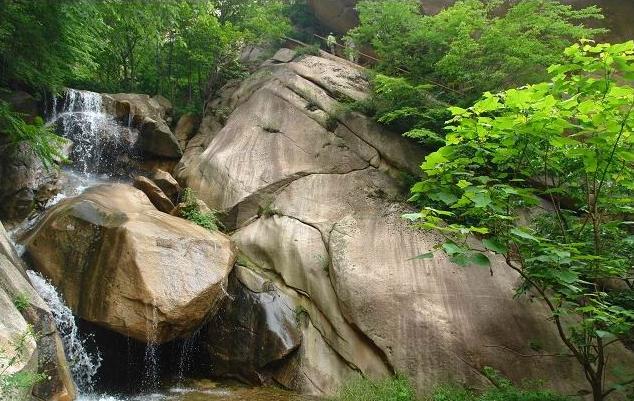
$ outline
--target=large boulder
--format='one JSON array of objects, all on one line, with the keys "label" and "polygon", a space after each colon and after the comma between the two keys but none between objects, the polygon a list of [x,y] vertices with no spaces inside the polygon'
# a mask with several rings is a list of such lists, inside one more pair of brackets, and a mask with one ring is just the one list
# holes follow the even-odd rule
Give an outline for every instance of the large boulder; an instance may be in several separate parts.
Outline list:
[{"label": "large boulder", "polygon": [[[25,372],[36,373],[46,372],[47,379],[39,382],[31,389],[26,388],[36,399],[56,401],[73,401],[76,396],[76,391],[69,366],[65,356],[61,339],[56,328],[54,319],[47,305],[41,298],[28,280],[17,254],[10,243],[6,232],[0,222],[0,314],[3,318],[0,324],[0,349],[11,351],[16,351],[6,343],[7,339],[14,341],[25,336],[27,332],[25,322],[31,326],[32,334],[26,337],[26,352],[10,370],[21,370]],[[10,305],[6,302],[7,298],[11,301]],[[20,310],[17,309],[16,304],[20,305]],[[32,347],[33,342],[37,347]]]},{"label": "large boulder", "polygon": [[114,184],[94,187],[77,197],[65,200],[48,211],[26,240],[26,248],[35,268],[47,276],[61,292],[70,308],[81,318],[144,342],[162,343],[187,334],[198,327],[205,318],[213,314],[226,293],[227,278],[235,259],[233,247],[230,240],[221,233],[208,231],[188,221],[159,212],[142,192],[128,185]]},{"label": "large boulder", "polygon": [[102,100],[105,111],[134,127],[139,129],[138,146],[145,156],[160,157],[178,159],[182,154],[182,150],[176,137],[168,126],[172,109],[171,103],[162,96],[150,97],[144,94],[124,93],[116,94],[102,94]]},{"label": "large boulder", "polygon": [[[307,55],[286,63],[267,63],[247,80],[226,87],[218,99],[211,102],[197,135],[191,140],[175,174],[181,183],[192,188],[210,207],[227,213],[226,226],[235,230],[232,236],[242,252],[241,266],[274,286],[276,292],[286,295],[298,314],[303,341],[298,349],[266,371],[279,383],[306,393],[330,394],[354,375],[380,378],[398,372],[410,377],[421,393],[441,382],[452,380],[476,386],[490,385],[481,372],[486,365],[499,370],[513,380],[543,379],[547,385],[571,393],[586,387],[582,372],[572,359],[537,355],[530,345],[539,344],[543,354],[558,354],[564,350],[542,304],[513,299],[519,276],[494,259],[493,274],[475,267],[461,268],[440,257],[430,260],[413,259],[441,241],[437,234],[415,231],[400,216],[410,211],[402,183],[394,177],[418,173],[417,164],[424,158],[425,150],[359,114],[341,112],[341,101],[367,98],[368,88],[363,72],[347,63]],[[266,317],[256,297],[239,296],[234,310],[241,310],[248,301],[259,318],[244,316],[251,328],[260,327],[253,323]],[[224,327],[223,337],[233,337],[248,349],[258,334],[246,336],[238,323]],[[234,375],[245,375],[239,366],[234,365]],[[520,361],[516,355],[532,355]],[[231,360],[231,353],[224,353],[225,360]]]}]

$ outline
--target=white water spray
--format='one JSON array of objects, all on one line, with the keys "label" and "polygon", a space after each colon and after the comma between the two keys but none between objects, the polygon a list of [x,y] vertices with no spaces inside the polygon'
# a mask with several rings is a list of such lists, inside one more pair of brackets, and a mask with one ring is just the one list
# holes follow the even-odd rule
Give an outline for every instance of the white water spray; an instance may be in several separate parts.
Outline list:
[{"label": "white water spray", "polygon": [[98,174],[105,174],[109,176],[122,175],[126,173],[130,158],[134,157],[134,145],[138,136],[137,131],[128,126],[121,125],[109,114],[105,113],[102,94],[93,92],[68,89],[63,104],[61,114],[53,111],[51,123],[57,123],[61,136],[73,141],[71,156],[75,169],[85,175]]},{"label": "white water spray", "polygon": [[62,338],[64,348],[70,367],[73,378],[78,387],[81,392],[91,392],[94,388],[94,378],[101,364],[102,359],[100,354],[97,350],[93,355],[86,350],[86,341],[80,334],[71,310],[66,305],[52,284],[42,277],[38,272],[28,270],[27,273],[35,289],[42,298],[48,305],[54,318],[59,333]]}]

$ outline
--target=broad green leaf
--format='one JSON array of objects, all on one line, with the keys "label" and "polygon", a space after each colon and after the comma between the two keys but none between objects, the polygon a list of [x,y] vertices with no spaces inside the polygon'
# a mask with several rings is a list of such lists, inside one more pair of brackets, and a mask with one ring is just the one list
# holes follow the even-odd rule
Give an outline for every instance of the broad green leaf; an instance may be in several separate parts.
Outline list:
[{"label": "broad green leaf", "polygon": [[499,254],[505,254],[509,251],[508,250],[505,245],[494,239],[483,239],[483,244],[486,248],[487,249]]},{"label": "broad green leaf", "polygon": [[429,259],[433,259],[433,254],[432,252],[429,252],[422,254],[408,260],[420,260]]},{"label": "broad green leaf", "polygon": [[474,253],[470,258],[471,262],[476,265],[486,267],[490,267],[491,263],[488,257],[485,255],[481,253]]},{"label": "broad green leaf", "polygon": [[452,256],[464,252],[464,250],[453,242],[446,242],[442,244],[443,251],[444,250],[448,255]]}]

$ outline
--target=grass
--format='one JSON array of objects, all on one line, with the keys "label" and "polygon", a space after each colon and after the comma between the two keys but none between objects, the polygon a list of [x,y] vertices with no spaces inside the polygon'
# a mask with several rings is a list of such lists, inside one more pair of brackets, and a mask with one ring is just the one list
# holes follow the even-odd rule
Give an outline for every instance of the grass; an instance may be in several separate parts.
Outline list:
[{"label": "grass", "polygon": [[364,378],[353,380],[346,384],[341,390],[335,400],[340,401],[416,401],[415,392],[409,381],[405,378],[400,376],[377,381]]},{"label": "grass", "polygon": [[13,299],[13,303],[17,310],[21,312],[25,311],[30,305],[30,299],[28,295],[24,293],[22,293],[18,295]]},{"label": "grass", "polygon": [[481,392],[479,392],[456,385],[448,385],[436,387],[432,394],[426,397],[418,398],[412,385],[404,376],[398,376],[382,380],[373,380],[362,378],[348,382],[340,391],[338,395],[333,401],[572,401],[571,398],[543,389],[540,383],[530,383],[517,387],[512,385],[510,381],[491,368],[485,368],[483,372],[496,386]]},{"label": "grass", "polygon": [[219,212],[213,210],[208,212],[201,211],[194,193],[190,188],[186,188],[182,195],[182,199],[185,205],[181,210],[182,217],[210,231],[219,231],[222,225],[219,219]]}]

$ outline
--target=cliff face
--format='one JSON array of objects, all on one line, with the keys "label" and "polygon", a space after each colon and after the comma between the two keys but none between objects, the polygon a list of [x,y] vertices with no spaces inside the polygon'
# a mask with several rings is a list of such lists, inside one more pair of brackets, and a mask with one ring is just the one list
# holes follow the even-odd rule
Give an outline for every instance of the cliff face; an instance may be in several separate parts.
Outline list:
[{"label": "cliff face", "polygon": [[[607,41],[616,42],[634,39],[634,25],[631,20],[634,16],[634,2],[618,0],[562,0],[562,2],[579,7],[585,7],[591,5],[597,5],[602,8],[606,19],[599,24],[607,27],[611,30],[603,39]],[[357,0],[309,0],[310,5],[321,24],[339,34],[343,34],[358,24],[358,18],[354,9]],[[455,2],[455,0],[426,0],[421,2],[426,13],[434,14]]]},{"label": "cliff face", "polygon": [[[305,393],[332,394],[345,380],[360,374],[378,378],[397,371],[409,376],[422,392],[437,383],[453,380],[474,385],[487,385],[487,380],[480,374],[482,367],[491,366],[513,379],[539,378],[562,391],[573,392],[585,386],[580,371],[571,358],[517,358],[518,354],[534,354],[529,345],[538,342],[546,354],[561,352],[561,346],[541,305],[512,299],[518,277],[497,260],[492,274],[477,268],[460,268],[441,256],[429,261],[413,259],[439,242],[439,236],[414,230],[400,216],[409,211],[397,179],[399,172],[415,172],[424,152],[405,139],[379,127],[360,114],[343,111],[343,102],[367,97],[368,81],[357,67],[326,55],[295,57],[292,51],[283,49],[248,79],[226,87],[220,98],[210,104],[198,133],[189,143],[176,171],[177,177],[211,207],[226,213],[226,223],[240,252],[230,288],[232,294],[213,322],[204,331],[212,359],[226,368],[224,373],[256,381],[272,380]],[[230,349],[253,350],[249,360],[236,364]],[[278,347],[259,355],[260,344],[272,342]]]}]

